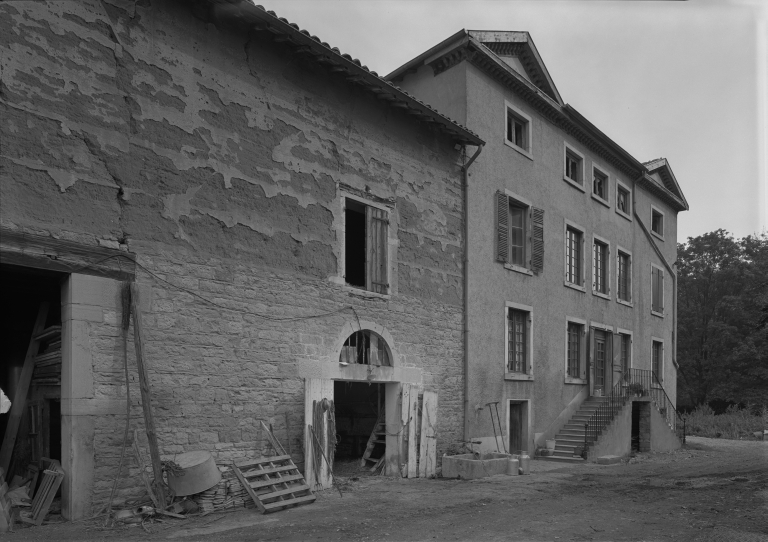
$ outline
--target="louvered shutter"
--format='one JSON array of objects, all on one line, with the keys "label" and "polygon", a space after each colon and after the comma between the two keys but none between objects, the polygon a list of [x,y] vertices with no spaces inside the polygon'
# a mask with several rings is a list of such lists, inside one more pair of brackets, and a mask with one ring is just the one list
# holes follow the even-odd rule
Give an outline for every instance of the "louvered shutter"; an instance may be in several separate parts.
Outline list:
[{"label": "louvered shutter", "polygon": [[532,246],[531,269],[535,274],[543,271],[544,257],[544,210],[533,207],[531,212],[532,232]]},{"label": "louvered shutter", "polygon": [[366,258],[367,262],[367,289],[376,293],[386,294],[388,290],[387,267],[388,227],[387,211],[366,205],[367,233],[367,253]]},{"label": "louvered shutter", "polygon": [[500,262],[508,263],[509,241],[509,204],[508,197],[502,192],[496,193],[496,222],[497,244],[496,259]]}]

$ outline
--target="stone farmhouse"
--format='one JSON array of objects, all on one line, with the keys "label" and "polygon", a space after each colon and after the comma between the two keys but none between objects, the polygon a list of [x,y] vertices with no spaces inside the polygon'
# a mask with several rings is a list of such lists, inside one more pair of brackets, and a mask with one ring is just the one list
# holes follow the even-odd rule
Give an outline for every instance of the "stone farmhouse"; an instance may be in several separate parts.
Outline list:
[{"label": "stone farmhouse", "polygon": [[[662,450],[680,446],[671,429],[676,429],[676,286],[677,214],[689,207],[666,159],[641,163],[563,101],[528,32],[461,31],[390,73],[386,78],[478,133],[487,142],[471,171],[468,183],[467,354],[468,369],[465,382],[465,440],[478,442],[483,450],[532,451],[557,441],[553,458],[578,461],[578,456],[627,455],[631,448]],[[501,421],[494,424],[488,411],[497,400]]]},{"label": "stone farmhouse", "polygon": [[[165,457],[190,450],[209,450],[221,463],[266,454],[269,446],[259,422],[268,424],[300,468],[312,469],[303,459],[314,405],[335,400],[336,458],[359,458],[379,417],[387,425],[375,455],[385,471],[398,472],[404,436],[399,403],[402,388],[437,395],[435,457],[462,438],[464,209],[463,186],[468,158],[483,141],[475,134],[389,83],[351,57],[251,2],[185,2],[168,0],[147,4],[128,2],[13,2],[0,5],[2,56],[1,284],[4,307],[1,387],[12,397],[28,360],[34,364],[28,400],[2,419],[2,431],[16,424],[15,444],[4,439],[2,465],[12,475],[43,456],[59,460],[66,474],[62,488],[63,515],[71,520],[89,516],[105,504],[118,471],[126,419],[126,363],[129,376],[131,426],[138,427],[142,448],[146,449],[132,327],[124,329],[123,281],[137,284],[148,379],[159,451]],[[145,491],[132,457],[121,472],[118,501]],[[319,485],[329,487],[326,465]],[[329,450],[326,428],[317,430]]]}]

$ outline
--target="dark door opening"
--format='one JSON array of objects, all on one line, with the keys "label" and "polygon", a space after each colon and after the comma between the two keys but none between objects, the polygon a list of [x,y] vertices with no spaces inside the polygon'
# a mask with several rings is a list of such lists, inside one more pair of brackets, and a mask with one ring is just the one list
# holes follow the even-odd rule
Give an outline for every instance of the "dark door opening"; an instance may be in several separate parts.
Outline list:
[{"label": "dark door opening", "polygon": [[334,402],[337,439],[334,466],[334,475],[349,476],[378,472],[383,465],[386,438],[384,384],[370,384],[366,382],[357,382],[335,381],[334,386]]},{"label": "dark door opening", "polygon": [[632,404],[632,419],[631,442],[631,450],[634,452],[646,452],[650,451],[650,403],[641,401],[634,401]]},{"label": "dark door opening", "polygon": [[513,454],[518,454],[525,450],[523,433],[524,427],[523,425],[524,403],[518,402],[510,402],[509,407],[509,452]]},{"label": "dark door opening", "polygon": [[366,222],[365,205],[350,199],[346,199],[345,204],[345,279],[348,284],[364,288],[366,287]]},{"label": "dark door opening", "polygon": [[[25,477],[29,465],[37,466],[42,456],[61,460],[61,284],[66,275],[58,273],[8,265],[0,265],[0,298],[4,304],[0,321],[0,386],[13,403],[18,403],[16,396],[27,353],[42,303],[49,305],[33,360],[34,368],[26,396],[20,401],[23,406],[5,480],[12,480],[15,475]],[[5,443],[8,436],[6,449],[10,450],[11,436],[7,435],[9,422],[14,412],[13,407],[8,413],[0,415],[0,442]]]}]

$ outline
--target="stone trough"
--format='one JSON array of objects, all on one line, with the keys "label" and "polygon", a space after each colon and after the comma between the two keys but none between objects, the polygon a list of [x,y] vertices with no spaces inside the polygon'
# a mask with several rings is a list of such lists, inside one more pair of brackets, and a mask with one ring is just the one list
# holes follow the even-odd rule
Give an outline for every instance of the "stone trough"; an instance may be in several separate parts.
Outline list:
[{"label": "stone trough", "polygon": [[481,454],[479,458],[474,454],[463,454],[451,456],[443,456],[442,461],[442,477],[447,478],[475,479],[507,473],[507,468],[509,459],[515,457],[509,454],[499,453],[489,453]]}]

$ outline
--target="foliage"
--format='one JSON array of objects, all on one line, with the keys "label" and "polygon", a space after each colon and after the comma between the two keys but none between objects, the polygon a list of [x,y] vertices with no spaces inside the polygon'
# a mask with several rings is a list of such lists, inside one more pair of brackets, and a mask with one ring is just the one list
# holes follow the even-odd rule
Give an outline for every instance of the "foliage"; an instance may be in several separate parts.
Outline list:
[{"label": "foliage", "polygon": [[689,435],[706,437],[735,439],[744,438],[753,439],[753,432],[762,432],[764,428],[768,427],[768,408],[764,407],[758,412],[750,408],[739,409],[736,405],[730,406],[724,414],[716,415],[708,405],[702,405],[686,416],[686,431]]},{"label": "foliage", "polygon": [[768,405],[768,283],[768,236],[764,234],[736,239],[721,229],[688,240],[678,246],[678,362],[680,367],[679,392],[679,404],[699,405],[715,400],[726,400],[737,404],[752,403]]}]

